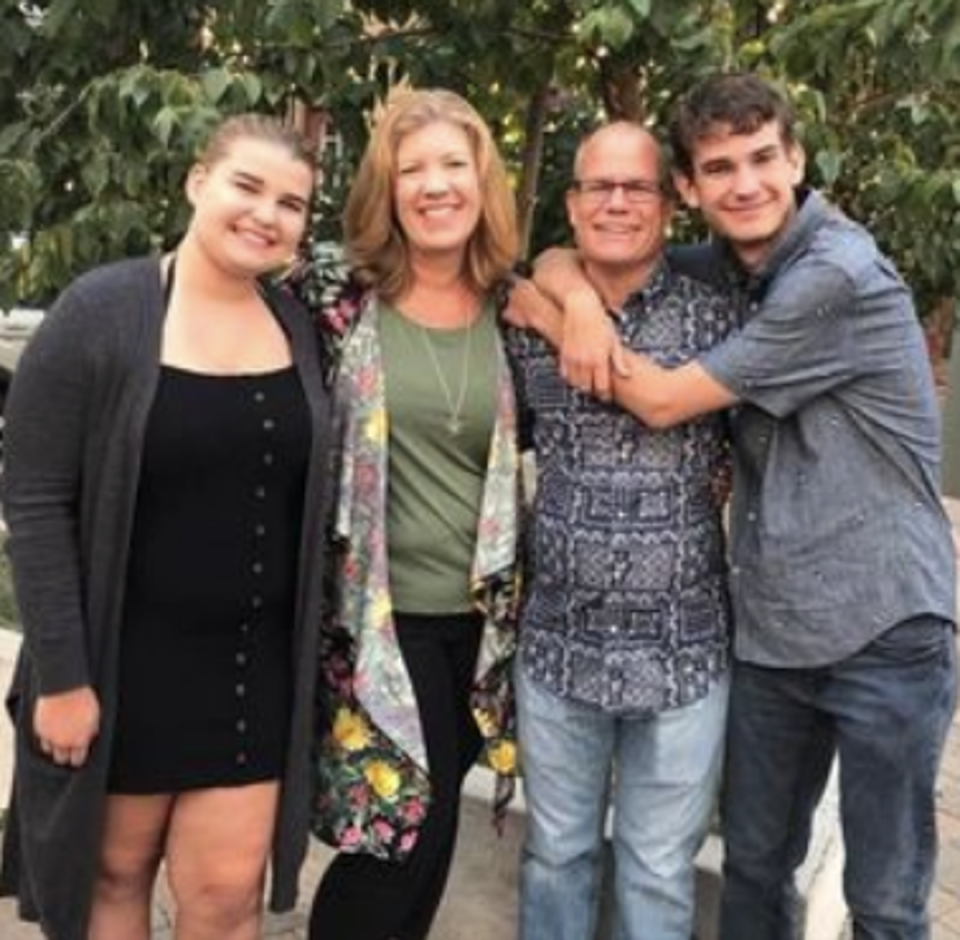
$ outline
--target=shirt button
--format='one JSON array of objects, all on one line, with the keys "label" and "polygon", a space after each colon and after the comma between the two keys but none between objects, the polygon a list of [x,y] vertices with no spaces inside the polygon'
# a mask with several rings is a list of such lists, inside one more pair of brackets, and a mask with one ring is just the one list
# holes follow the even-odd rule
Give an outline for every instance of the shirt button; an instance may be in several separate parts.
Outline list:
[{"label": "shirt button", "polygon": [[246,694],[246,687],[244,683],[237,683],[235,687],[235,693],[238,698],[243,698]]},{"label": "shirt button", "polygon": [[263,598],[259,595],[255,595],[251,597],[251,604],[254,609],[260,609],[263,605]]},{"label": "shirt button", "polygon": [[245,666],[247,662],[247,657],[246,653],[242,652],[238,652],[235,657],[235,661],[238,666]]},{"label": "shirt button", "polygon": [[265,486],[259,486],[255,488],[254,493],[257,499],[261,500],[266,499],[267,491]]},{"label": "shirt button", "polygon": [[239,624],[239,629],[242,634],[248,634],[250,630],[250,624],[244,621]]},{"label": "shirt button", "polygon": [[254,574],[259,575],[263,573],[264,569],[264,565],[260,562],[255,562],[252,566],[252,570]]},{"label": "shirt button", "polygon": [[263,454],[263,464],[267,466],[273,465],[275,461],[275,455],[271,452],[267,452]]},{"label": "shirt button", "polygon": [[274,430],[275,426],[275,420],[267,418],[262,423],[262,428],[266,431],[270,431]]},{"label": "shirt button", "polygon": [[247,730],[247,723],[245,719],[239,719],[236,723],[236,729],[239,733],[244,734]]},{"label": "shirt button", "polygon": [[258,403],[263,403],[266,398],[265,393],[259,390],[254,393],[254,400]]},{"label": "shirt button", "polygon": [[236,756],[236,763],[238,766],[242,766],[246,765],[247,761],[247,756],[245,752],[239,752]]},{"label": "shirt button", "polygon": [[757,518],[756,512],[750,511],[747,515],[747,519],[751,522],[755,522]]},{"label": "shirt button", "polygon": [[260,538],[264,537],[266,533],[266,526],[263,524],[256,524],[254,528],[254,532],[257,537]]}]

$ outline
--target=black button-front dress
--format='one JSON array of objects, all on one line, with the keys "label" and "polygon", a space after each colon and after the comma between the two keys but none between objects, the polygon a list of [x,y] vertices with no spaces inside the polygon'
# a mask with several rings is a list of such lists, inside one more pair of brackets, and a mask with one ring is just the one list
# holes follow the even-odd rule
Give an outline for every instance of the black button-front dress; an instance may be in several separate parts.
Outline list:
[{"label": "black button-front dress", "polygon": [[121,637],[118,712],[110,778],[110,792],[133,794],[166,793],[205,787],[239,785],[281,777],[286,753],[293,681],[292,640],[298,549],[310,435],[309,412],[294,368],[257,375],[217,376],[163,366],[157,394],[148,420],[127,581],[125,611]]}]

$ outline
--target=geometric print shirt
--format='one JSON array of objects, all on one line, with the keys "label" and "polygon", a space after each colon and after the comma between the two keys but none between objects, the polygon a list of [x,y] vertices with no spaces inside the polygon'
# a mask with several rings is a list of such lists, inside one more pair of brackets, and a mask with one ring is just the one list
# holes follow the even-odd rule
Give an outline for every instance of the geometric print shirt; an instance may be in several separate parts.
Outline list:
[{"label": "geometric print shirt", "polygon": [[[670,429],[654,430],[619,405],[603,402],[568,385],[559,374],[555,352],[535,332],[509,330],[508,341],[522,413],[535,454],[536,494],[527,537],[527,568],[520,634],[520,660],[529,677],[560,697],[615,715],[651,715],[701,699],[727,669],[731,633],[721,495],[728,468],[726,416],[711,414]],[[664,260],[645,287],[632,294],[612,318],[624,346],[671,367],[692,359],[722,340],[732,328],[731,304],[711,288],[672,271]]]}]

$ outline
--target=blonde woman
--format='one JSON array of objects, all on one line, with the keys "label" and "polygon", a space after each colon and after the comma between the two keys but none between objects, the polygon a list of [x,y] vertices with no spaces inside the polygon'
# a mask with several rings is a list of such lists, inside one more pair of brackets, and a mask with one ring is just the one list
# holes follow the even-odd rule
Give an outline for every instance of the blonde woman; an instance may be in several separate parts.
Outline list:
[{"label": "blonde woman", "polygon": [[348,199],[345,216],[346,251],[357,279],[369,289],[343,348],[339,400],[344,404],[344,452],[336,530],[342,544],[335,618],[324,634],[328,732],[320,743],[315,831],[341,849],[317,890],[309,928],[312,940],[416,940],[427,936],[445,886],[456,839],[461,784],[469,768],[481,756],[506,778],[514,768],[509,666],[514,648],[519,484],[513,389],[498,331],[492,290],[514,263],[517,245],[513,197],[489,130],[471,106],[448,90],[408,90],[392,94],[378,120]]}]

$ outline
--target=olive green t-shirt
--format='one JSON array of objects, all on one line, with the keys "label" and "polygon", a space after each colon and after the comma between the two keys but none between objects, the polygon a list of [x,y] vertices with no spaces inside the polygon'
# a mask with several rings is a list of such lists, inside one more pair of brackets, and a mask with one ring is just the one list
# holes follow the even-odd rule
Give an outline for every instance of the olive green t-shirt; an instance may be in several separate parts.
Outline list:
[{"label": "olive green t-shirt", "polygon": [[379,326],[384,368],[389,431],[387,538],[390,584],[394,609],[402,612],[426,614],[464,612],[470,608],[469,585],[488,455],[496,415],[497,357],[495,313],[489,304],[469,328],[442,329],[423,327],[387,305],[382,305]]}]

